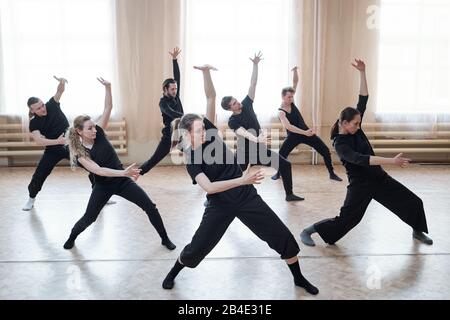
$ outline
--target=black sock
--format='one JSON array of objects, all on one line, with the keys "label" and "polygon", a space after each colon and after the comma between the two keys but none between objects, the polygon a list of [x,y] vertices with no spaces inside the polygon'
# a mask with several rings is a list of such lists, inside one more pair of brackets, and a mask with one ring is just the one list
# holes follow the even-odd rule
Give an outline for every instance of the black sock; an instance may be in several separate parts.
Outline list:
[{"label": "black sock", "polygon": [[290,194],[286,194],[286,201],[302,201],[306,199],[300,196],[298,196],[292,193],[288,193]]},{"label": "black sock", "polygon": [[163,238],[161,243],[162,245],[167,247],[167,249],[172,250],[174,250],[176,247],[176,245],[172,243],[170,239],[167,236],[164,240]]},{"label": "black sock", "polygon": [[338,181],[342,181],[342,179],[333,172],[330,172],[330,179]]},{"label": "black sock", "polygon": [[72,232],[71,235],[70,235],[68,240],[65,243],[63,247],[65,248],[63,249],[72,249],[74,245],[75,241],[77,237],[77,235],[74,235]]},{"label": "black sock", "polygon": [[294,283],[295,281],[296,286],[299,286],[303,288],[309,293],[313,295],[319,294],[319,290],[308,281],[302,274],[300,268],[298,260],[297,262],[296,262],[292,264],[288,264],[288,266],[294,278]]},{"label": "black sock", "polygon": [[178,274],[185,266],[178,261],[178,258],[175,264],[167,275],[163,282],[162,287],[165,289],[172,289],[174,285],[174,280]]}]

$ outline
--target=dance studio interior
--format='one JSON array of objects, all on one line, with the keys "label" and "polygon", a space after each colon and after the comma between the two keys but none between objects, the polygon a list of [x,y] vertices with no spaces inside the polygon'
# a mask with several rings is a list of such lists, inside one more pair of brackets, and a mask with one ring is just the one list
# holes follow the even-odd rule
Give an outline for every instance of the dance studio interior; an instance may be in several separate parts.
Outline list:
[{"label": "dance studio interior", "polygon": [[[0,300],[173,300],[265,301],[265,305],[281,300],[450,300],[450,32],[450,1],[437,0],[0,0]],[[191,312],[188,305],[177,314]]]}]

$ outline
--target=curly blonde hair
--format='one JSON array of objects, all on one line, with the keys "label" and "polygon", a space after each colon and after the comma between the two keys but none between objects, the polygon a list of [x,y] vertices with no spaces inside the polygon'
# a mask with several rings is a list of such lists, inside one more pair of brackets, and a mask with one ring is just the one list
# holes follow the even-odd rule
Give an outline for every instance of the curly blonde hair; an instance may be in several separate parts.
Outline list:
[{"label": "curly blonde hair", "polygon": [[73,171],[77,166],[77,159],[80,157],[90,157],[88,153],[82,144],[82,140],[76,129],[82,130],[85,122],[92,119],[87,115],[82,115],[74,118],[73,126],[68,129],[66,135],[66,144],[68,145],[70,153],[70,164]]}]

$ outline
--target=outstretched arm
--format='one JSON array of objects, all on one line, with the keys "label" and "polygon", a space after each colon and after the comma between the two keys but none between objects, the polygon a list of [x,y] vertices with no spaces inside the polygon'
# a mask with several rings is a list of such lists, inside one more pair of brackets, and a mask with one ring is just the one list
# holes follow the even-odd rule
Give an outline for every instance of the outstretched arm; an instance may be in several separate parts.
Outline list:
[{"label": "outstretched arm", "polygon": [[248,93],[248,95],[252,101],[254,100],[255,96],[256,88],[258,77],[258,65],[259,63],[262,59],[262,54],[260,51],[257,55],[256,53],[253,59],[251,57],[250,59],[253,63],[253,68],[251,80],[251,84]]},{"label": "outstretched arm", "polygon": [[392,158],[381,157],[377,156],[370,156],[370,164],[371,166],[376,165],[385,165],[383,164],[395,165],[399,166],[403,168],[407,166],[411,161],[411,159],[403,157],[403,153],[401,153]]},{"label": "outstretched arm", "polygon": [[212,81],[211,75],[210,71],[212,70],[217,71],[217,69],[210,65],[205,65],[203,66],[194,66],[195,69],[202,71],[204,80],[204,89],[207,101],[207,108],[206,117],[211,123],[215,124],[215,107],[216,93],[214,85]]},{"label": "outstretched arm", "polygon": [[226,191],[243,185],[258,184],[264,179],[264,173],[263,169],[260,169],[254,173],[250,173],[250,165],[240,178],[237,178],[223,181],[211,182],[207,176],[203,173],[198,174],[195,178],[195,181],[209,194],[214,194]]},{"label": "outstretched arm", "polygon": [[180,82],[181,76],[180,71],[177,59],[182,50],[177,47],[176,47],[169,53],[172,57],[173,67],[173,71],[174,79],[177,83],[178,88],[177,95],[178,97],[180,92],[181,86]]},{"label": "outstretched arm", "polygon": [[57,91],[53,98],[54,98],[55,101],[58,102],[60,101],[61,97],[65,90],[65,84],[69,82],[67,80],[63,78],[59,78],[55,76],[54,75],[54,79],[56,79],[59,83],[57,89]]},{"label": "outstretched arm", "polygon": [[105,89],[105,101],[104,110],[102,115],[98,122],[98,124],[101,128],[106,129],[107,126],[111,115],[112,107],[112,99],[111,84],[109,81],[105,80],[102,78],[97,78],[97,79],[100,83],[104,85]]},{"label": "outstretched arm", "polygon": [[412,160],[408,158],[404,158],[402,153],[392,158],[382,157],[364,154],[359,153],[346,144],[337,143],[335,147],[337,153],[341,159],[353,164],[360,166],[365,167],[380,165],[396,165],[402,167],[407,166]]},{"label": "outstretched arm", "polygon": [[129,177],[137,180],[138,176],[139,178],[140,169],[136,169],[134,163],[125,169],[123,170],[117,170],[104,167],[100,167],[96,162],[91,159],[84,157],[79,157],[78,161],[84,168],[90,172],[99,176],[108,177]]},{"label": "outstretched arm", "polygon": [[296,66],[291,70],[293,73],[293,88],[295,92],[297,91],[298,81],[299,83],[298,67]]}]

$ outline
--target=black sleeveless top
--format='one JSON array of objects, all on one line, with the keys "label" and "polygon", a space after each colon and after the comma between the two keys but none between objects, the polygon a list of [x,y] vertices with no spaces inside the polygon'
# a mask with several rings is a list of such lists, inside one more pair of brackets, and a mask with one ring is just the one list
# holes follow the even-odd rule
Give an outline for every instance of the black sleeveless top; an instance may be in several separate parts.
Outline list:
[{"label": "black sleeveless top", "polygon": [[[287,119],[289,120],[290,124],[303,130],[309,130],[309,128],[306,124],[300,112],[293,102],[291,105],[291,112],[289,113],[281,108],[277,110],[283,111],[286,115]],[[287,135],[293,134],[297,134],[287,130]]]}]

